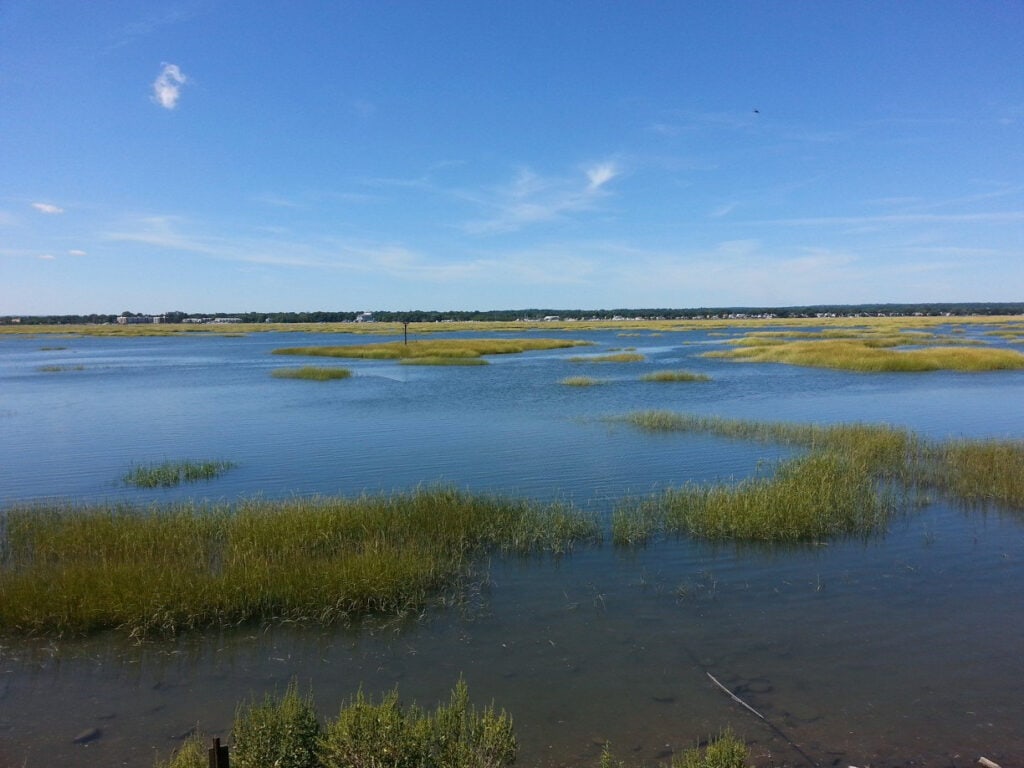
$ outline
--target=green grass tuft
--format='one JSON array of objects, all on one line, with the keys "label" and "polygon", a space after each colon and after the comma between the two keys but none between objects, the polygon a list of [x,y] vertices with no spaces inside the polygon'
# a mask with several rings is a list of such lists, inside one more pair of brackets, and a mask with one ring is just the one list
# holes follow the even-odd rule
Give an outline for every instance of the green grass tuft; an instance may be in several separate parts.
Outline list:
[{"label": "green grass tuft", "polygon": [[674,371],[666,370],[649,373],[642,376],[641,380],[649,382],[669,383],[674,382],[703,382],[710,381],[710,377],[703,374],[699,374],[683,371]]},{"label": "green grass tuft", "polygon": [[632,352],[621,352],[602,355],[584,356],[574,356],[569,358],[569,361],[575,363],[626,363],[641,362],[646,359],[643,354]]},{"label": "green grass tuft", "polygon": [[272,371],[272,376],[276,378],[312,380],[317,381],[324,381],[351,378],[352,373],[349,369],[333,367],[304,366],[297,368],[279,368]]},{"label": "green grass tuft", "polygon": [[171,487],[187,482],[214,479],[237,465],[232,462],[220,460],[209,461],[180,460],[163,462],[159,464],[140,466],[134,468],[122,478],[126,484],[142,488]]},{"label": "green grass tuft", "polygon": [[583,376],[573,376],[561,379],[559,383],[566,386],[583,387],[595,386],[601,383],[600,380],[591,377]]}]

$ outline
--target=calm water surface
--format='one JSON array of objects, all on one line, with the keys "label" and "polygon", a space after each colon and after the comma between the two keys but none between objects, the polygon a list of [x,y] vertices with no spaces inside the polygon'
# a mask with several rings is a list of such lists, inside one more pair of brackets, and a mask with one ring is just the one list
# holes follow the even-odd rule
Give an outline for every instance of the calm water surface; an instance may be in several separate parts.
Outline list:
[{"label": "calm water surface", "polygon": [[[968,765],[982,754],[1005,765],[1024,764],[1024,517],[957,510],[939,500],[895,525],[883,539],[793,548],[736,548],[673,540],[627,554],[606,544],[559,560],[492,561],[488,577],[466,605],[431,612],[419,621],[352,628],[242,630],[137,646],[106,636],[86,641],[0,644],[0,765],[150,765],[155,754],[166,756],[198,722],[204,732],[225,733],[238,702],[298,681],[310,684],[326,716],[361,686],[372,694],[398,686],[403,698],[433,705],[463,674],[475,700],[494,701],[514,714],[523,765],[594,765],[606,739],[623,759],[654,761],[732,724],[763,762],[832,765]],[[934,437],[1024,437],[1024,373],[869,375],[718,361],[698,356],[729,338],[700,332],[624,335],[613,332],[557,333],[595,342],[595,347],[492,358],[489,367],[403,367],[390,362],[326,361],[352,369],[354,378],[326,383],[273,379],[270,371],[304,361],[269,354],[280,346],[364,343],[367,337],[267,333],[245,337],[109,338],[0,337],[0,505],[55,499],[138,502],[390,491],[437,483],[544,499],[562,498],[607,516],[615,499],[693,480],[738,479],[786,450],[702,436],[643,434],[605,417],[652,408],[767,420],[892,423]],[[135,464],[182,458],[228,458],[239,466],[212,483],[155,492],[127,488],[120,479]],[[680,368],[712,376],[708,384],[641,383],[642,372]],[[569,358],[635,346],[647,359],[637,364],[583,364]],[[734,703],[709,681],[709,672],[767,717],[767,724]],[[578,389],[558,384],[572,374],[597,377],[602,385]],[[92,729],[97,738],[81,746],[73,738]]]}]

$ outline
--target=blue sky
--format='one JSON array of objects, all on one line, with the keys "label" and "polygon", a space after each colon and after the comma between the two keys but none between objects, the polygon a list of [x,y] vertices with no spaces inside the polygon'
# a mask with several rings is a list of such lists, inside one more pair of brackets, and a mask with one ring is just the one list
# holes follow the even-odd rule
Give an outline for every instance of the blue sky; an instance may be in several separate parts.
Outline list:
[{"label": "blue sky", "polygon": [[131,311],[144,312],[775,306],[827,303],[1024,300],[1024,3],[1016,1],[626,2],[534,0],[303,2],[0,0],[0,315]]}]

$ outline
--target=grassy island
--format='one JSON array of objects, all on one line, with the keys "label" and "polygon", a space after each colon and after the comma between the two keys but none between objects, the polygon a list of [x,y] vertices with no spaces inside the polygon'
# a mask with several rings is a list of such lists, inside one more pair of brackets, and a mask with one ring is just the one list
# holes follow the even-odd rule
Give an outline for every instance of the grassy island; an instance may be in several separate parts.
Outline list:
[{"label": "grassy island", "polygon": [[432,596],[458,592],[478,558],[489,552],[526,553],[565,553],[579,541],[599,539],[601,531],[593,519],[567,506],[470,495],[447,488],[434,488],[390,496],[297,499],[285,501],[250,500],[231,506],[95,506],[37,505],[8,509],[0,520],[0,632],[35,635],[80,634],[112,628],[137,637],[250,622],[295,621],[328,624],[362,614],[404,614],[421,610]]},{"label": "grassy island", "polygon": [[531,351],[560,349],[588,345],[590,342],[541,338],[533,339],[507,339],[479,338],[475,339],[419,340],[407,343],[393,342],[359,345],[300,347],[286,347],[273,350],[274,355],[288,355],[383,360],[398,360],[418,358],[478,358],[485,355],[516,354]]}]

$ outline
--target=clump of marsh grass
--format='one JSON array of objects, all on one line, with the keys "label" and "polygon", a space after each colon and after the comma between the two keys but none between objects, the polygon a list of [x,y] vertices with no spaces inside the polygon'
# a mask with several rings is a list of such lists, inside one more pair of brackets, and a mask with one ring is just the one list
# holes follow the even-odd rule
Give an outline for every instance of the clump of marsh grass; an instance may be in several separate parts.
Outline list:
[{"label": "clump of marsh grass", "polygon": [[222,460],[195,461],[191,460],[177,460],[135,467],[122,478],[126,484],[142,488],[172,487],[182,483],[214,479],[236,466],[233,462]]},{"label": "clump of marsh grass", "polygon": [[680,382],[703,382],[710,381],[710,377],[704,374],[698,374],[685,371],[680,371],[664,370],[646,374],[641,377],[641,380],[649,382],[667,383]]},{"label": "clump of marsh grass", "polygon": [[591,342],[540,338],[534,339],[479,339],[419,340],[406,343],[396,342],[362,345],[280,348],[273,350],[273,354],[282,355],[374,359],[378,360],[420,358],[476,358],[483,355],[514,354],[530,351],[558,349],[587,345]]},{"label": "clump of marsh grass", "polygon": [[601,355],[583,356],[574,356],[569,358],[569,361],[575,363],[626,363],[641,362],[646,359],[643,354],[632,352],[620,352]]},{"label": "clump of marsh grass", "polygon": [[933,482],[964,503],[971,505],[997,505],[1016,510],[1024,510],[1024,442],[985,440],[980,441],[954,440],[934,448]]},{"label": "clump of marsh grass", "polygon": [[804,448],[807,453],[778,465],[773,475],[760,476],[730,485],[689,484],[648,499],[630,500],[619,505],[612,515],[612,539],[619,545],[641,544],[660,531],[706,538],[760,541],[798,541],[884,532],[888,519],[921,488],[936,488],[963,504],[996,504],[1011,509],[1024,509],[1024,443],[1008,441],[960,441],[929,443],[910,432],[890,426],[858,424],[814,425],[736,420],[648,410],[628,415],[623,419],[645,430],[704,432],[728,438],[782,443]]},{"label": "clump of marsh grass", "polygon": [[278,368],[272,371],[272,376],[276,378],[311,380],[316,381],[325,381],[350,378],[352,374],[351,370],[345,368],[333,367],[304,366],[296,368]]},{"label": "clump of marsh grass", "polygon": [[582,376],[572,376],[561,379],[559,383],[566,386],[583,387],[595,386],[601,383],[599,380],[592,377]]},{"label": "clump of marsh grass", "polygon": [[7,510],[0,553],[0,631],[45,635],[117,629],[136,637],[174,633],[195,628],[254,622],[292,621],[329,624],[364,614],[404,615],[422,610],[431,598],[460,589],[474,562],[488,553],[566,553],[578,542],[601,539],[596,520],[568,506],[471,495],[448,488],[430,488],[393,496],[333,497],[280,501],[250,500],[231,506],[95,506],[43,505]]},{"label": "clump of marsh grass", "polygon": [[820,452],[779,464],[773,476],[748,479],[733,486],[693,484],[666,491],[660,499],[667,531],[712,540],[770,541],[815,541],[846,536],[864,536],[883,531],[896,508],[893,500],[879,493],[865,465],[834,452]]}]

